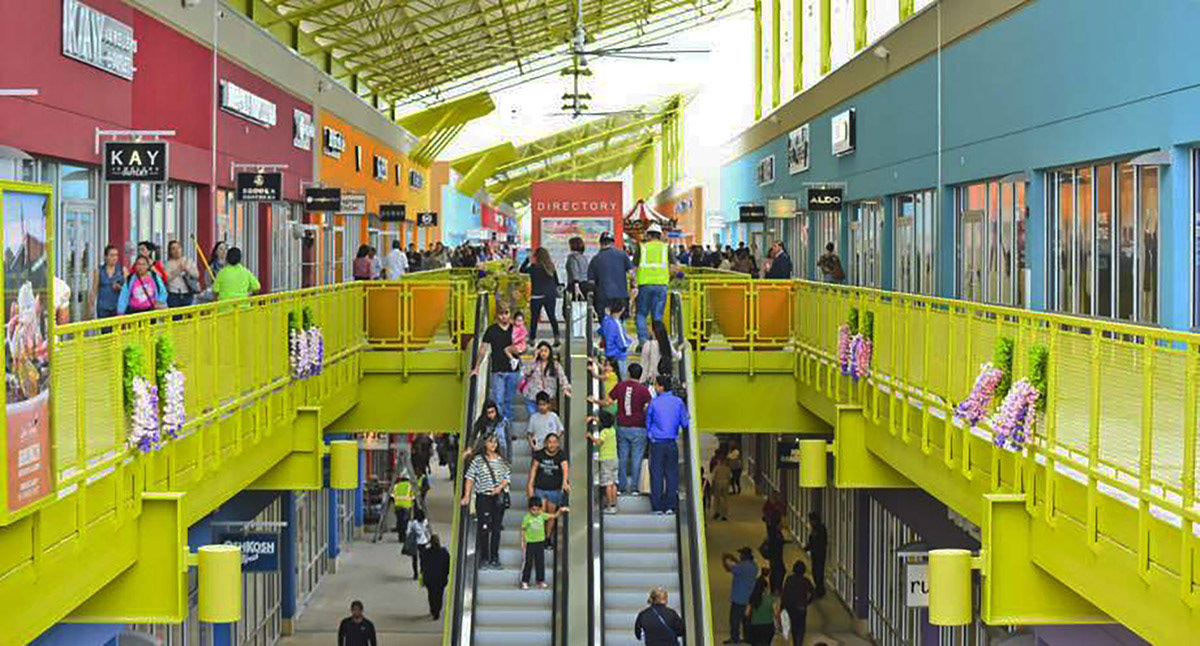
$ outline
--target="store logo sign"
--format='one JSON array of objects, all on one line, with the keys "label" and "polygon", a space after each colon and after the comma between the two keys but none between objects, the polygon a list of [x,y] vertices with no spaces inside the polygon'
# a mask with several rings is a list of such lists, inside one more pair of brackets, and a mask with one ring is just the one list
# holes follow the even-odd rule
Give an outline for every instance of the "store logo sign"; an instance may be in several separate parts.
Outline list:
[{"label": "store logo sign", "polygon": [[906,606],[911,607],[928,607],[929,601],[928,563],[908,563],[906,567]]},{"label": "store logo sign", "polygon": [[63,55],[131,81],[135,73],[134,56],[137,49],[133,28],[76,0],[63,0],[62,51]]},{"label": "store logo sign", "polygon": [[236,200],[241,201],[282,201],[282,172],[237,172],[236,177]]},{"label": "store logo sign", "polygon": [[311,150],[313,140],[315,133],[315,129],[311,115],[298,109],[294,109],[293,116],[293,128],[294,136],[293,143],[294,147],[304,150]]},{"label": "store logo sign", "polygon": [[374,159],[374,178],[381,181],[386,180],[388,176],[388,161],[383,157],[375,154]]},{"label": "store logo sign", "polygon": [[832,155],[837,156],[852,153],[856,147],[856,114],[855,109],[851,108],[831,118],[831,133]]},{"label": "store logo sign", "polygon": [[379,209],[379,217],[382,222],[401,222],[406,220],[406,204],[380,204]]},{"label": "store logo sign", "polygon": [[417,227],[436,227],[438,223],[438,212],[419,212],[417,215]]},{"label": "store logo sign", "polygon": [[222,80],[220,86],[220,106],[226,111],[265,127],[275,126],[277,122],[276,109],[275,104],[227,80]]},{"label": "store logo sign", "polygon": [[367,207],[367,196],[363,193],[348,193],[342,192],[340,207],[337,212],[342,215],[348,215],[365,216]]},{"label": "store logo sign", "polygon": [[323,146],[325,154],[332,157],[340,159],[342,152],[345,150],[346,144],[344,136],[341,132],[333,128],[326,126],[323,130]]},{"label": "store logo sign", "polygon": [[276,571],[279,567],[279,546],[280,540],[278,534],[270,533],[249,533],[247,534],[227,534],[221,537],[220,543],[238,547],[241,552],[243,571],[264,572]]},{"label": "store logo sign", "polygon": [[104,143],[104,178],[106,182],[166,182],[168,178],[168,143],[164,141],[140,142],[109,142]]},{"label": "store logo sign", "polygon": [[843,188],[808,188],[808,211],[831,211],[835,212],[841,210],[843,199]]},{"label": "store logo sign", "polygon": [[751,204],[749,205],[743,205],[739,207],[739,222],[744,223],[763,223],[766,219],[766,206],[759,204]]},{"label": "store logo sign", "polygon": [[342,200],[342,193],[340,188],[309,187],[305,189],[304,200],[306,210],[312,212],[337,212],[341,210]]}]

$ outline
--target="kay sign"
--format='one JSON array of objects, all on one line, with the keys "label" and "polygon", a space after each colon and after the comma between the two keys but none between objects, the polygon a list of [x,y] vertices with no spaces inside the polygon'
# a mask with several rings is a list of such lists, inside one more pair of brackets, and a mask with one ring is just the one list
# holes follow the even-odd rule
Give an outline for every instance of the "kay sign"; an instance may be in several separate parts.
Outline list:
[{"label": "kay sign", "polygon": [[104,178],[106,182],[166,182],[168,178],[168,143],[163,141],[137,142],[115,142],[111,141],[104,144]]},{"label": "kay sign", "polygon": [[[623,191],[621,182],[537,182],[531,186],[530,203],[532,218],[533,248],[542,246],[542,218],[558,220],[577,218],[595,219],[603,218],[612,222],[610,230],[617,241],[621,241],[621,227]],[[590,247],[598,246],[598,240],[585,240],[585,244]]]}]

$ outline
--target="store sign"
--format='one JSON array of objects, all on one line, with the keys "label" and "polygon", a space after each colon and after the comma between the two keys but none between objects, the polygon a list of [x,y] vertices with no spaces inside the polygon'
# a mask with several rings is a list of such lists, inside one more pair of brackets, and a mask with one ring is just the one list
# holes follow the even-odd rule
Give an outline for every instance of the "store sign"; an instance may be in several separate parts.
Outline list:
[{"label": "store sign", "polygon": [[236,534],[225,534],[218,539],[219,544],[229,545],[238,547],[241,551],[243,571],[256,572],[271,572],[279,570],[279,551],[280,539],[278,534],[270,533],[238,533]]},{"label": "store sign", "polygon": [[311,150],[313,139],[315,134],[315,130],[311,115],[298,109],[294,109],[293,114],[293,130],[294,136],[293,143],[294,147],[304,150]]},{"label": "store sign", "polygon": [[797,200],[789,198],[768,199],[767,211],[770,218],[781,219],[787,219],[794,218],[797,210]]},{"label": "store sign", "polygon": [[323,130],[323,148],[326,155],[340,159],[342,152],[344,152],[346,145],[345,139],[343,133],[326,125]]},{"label": "store sign", "polygon": [[808,193],[807,202],[809,211],[833,212],[837,212],[841,210],[843,201],[843,188],[809,188]]},{"label": "store sign", "polygon": [[739,207],[739,223],[763,223],[766,219],[766,207],[762,205],[743,205]]},{"label": "store sign", "polygon": [[134,61],[137,45],[132,27],[88,6],[76,0],[63,0],[62,51],[63,55],[131,81],[135,73]]},{"label": "store sign", "polygon": [[929,607],[928,563],[909,563],[906,567],[906,606],[911,607]]},{"label": "store sign", "polygon": [[222,80],[220,84],[220,106],[226,111],[265,127],[275,126],[277,122],[276,105],[269,101],[227,80]]},{"label": "store sign", "polygon": [[851,108],[832,117],[831,124],[832,154],[838,156],[852,153],[856,146],[856,124],[855,109]]},{"label": "store sign", "polygon": [[282,172],[237,172],[236,177],[236,200],[249,202],[262,201],[282,201]]},{"label": "store sign", "polygon": [[402,222],[406,220],[406,204],[380,204],[379,209],[379,217],[382,222]]},{"label": "store sign", "polygon": [[419,189],[423,187],[423,175],[416,170],[410,170],[409,175],[409,183],[410,187]]},{"label": "store sign", "polygon": [[416,214],[417,227],[436,227],[438,223],[438,212],[420,212]]},{"label": "store sign", "polygon": [[799,468],[800,460],[799,440],[796,438],[777,440],[776,454],[777,462],[777,469],[782,470],[795,470]]},{"label": "store sign", "polygon": [[337,212],[343,215],[348,215],[365,216],[367,208],[367,196],[363,193],[343,193],[341,197],[341,205]]},{"label": "store sign", "polygon": [[166,182],[168,178],[168,143],[164,141],[138,142],[118,142],[110,141],[104,143],[104,178],[106,182]]},{"label": "store sign", "polygon": [[337,212],[341,210],[342,200],[341,188],[330,188],[310,187],[305,190],[304,202],[306,211],[317,212]]}]

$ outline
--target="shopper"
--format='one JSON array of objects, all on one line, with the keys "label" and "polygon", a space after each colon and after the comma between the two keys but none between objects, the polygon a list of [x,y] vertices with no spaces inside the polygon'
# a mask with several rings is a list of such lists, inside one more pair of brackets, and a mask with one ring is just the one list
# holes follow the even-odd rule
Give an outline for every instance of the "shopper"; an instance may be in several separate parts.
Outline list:
[{"label": "shopper", "polygon": [[652,510],[658,514],[675,514],[678,507],[678,489],[679,467],[678,437],[681,430],[688,427],[689,422],[687,406],[679,397],[670,391],[671,381],[668,376],[660,376],[656,384],[657,395],[648,407],[646,417],[650,456],[650,482]]},{"label": "shopper", "polygon": [[682,352],[674,347],[670,339],[665,323],[661,320],[654,320],[652,326],[654,338],[642,345],[641,364],[644,368],[644,373],[642,379],[645,383],[653,384],[659,375],[672,376],[674,369],[674,363],[682,359]]},{"label": "shopper", "polygon": [[530,337],[523,312],[517,311],[512,316],[512,343],[506,350],[513,370],[519,370],[521,365],[521,358],[527,348]]},{"label": "shopper", "polygon": [[181,243],[175,239],[168,243],[167,253],[168,257],[165,267],[166,275],[167,303],[170,308],[188,306],[193,303],[194,295],[200,291],[199,282],[199,272],[194,262],[184,256]]},{"label": "shopper", "polygon": [[552,531],[554,521],[560,514],[569,512],[569,508],[565,506],[557,510],[543,510],[543,500],[535,495],[528,498],[528,510],[522,518],[521,529],[523,563],[520,588],[528,590],[532,571],[536,569],[536,585],[541,588],[546,588],[545,575],[545,549],[553,542]]},{"label": "shopper", "polygon": [[441,545],[440,537],[436,534],[430,534],[428,548],[421,558],[421,564],[422,580],[427,592],[430,613],[433,620],[439,619],[444,600],[444,591],[448,581],[450,562],[450,556],[447,549]]},{"label": "shopper", "polygon": [[464,506],[470,504],[472,492],[475,494],[475,512],[478,517],[477,542],[477,553],[481,569],[487,568],[500,569],[499,548],[503,515],[508,503],[508,493],[511,481],[509,465],[499,453],[497,437],[492,436],[484,440],[482,453],[473,457],[465,475],[463,496],[460,502]]},{"label": "shopper", "polygon": [[804,561],[798,560],[794,563],[792,572],[784,583],[780,600],[782,609],[787,612],[790,625],[791,639],[793,646],[803,646],[807,619],[807,607],[814,599],[814,589],[813,585],[806,576],[806,567]]},{"label": "shopper", "polygon": [[531,316],[530,339],[536,340],[540,320],[543,313],[550,323],[554,339],[554,346],[560,345],[560,329],[555,308],[559,285],[557,270],[547,249],[539,246],[521,265],[520,272],[530,275],[530,302]]},{"label": "shopper", "polygon": [[481,353],[479,360],[471,375],[478,376],[486,354],[490,354],[491,381],[489,386],[491,399],[497,403],[505,419],[513,421],[513,402],[519,381],[520,374],[512,364],[508,349],[513,345],[511,313],[505,305],[498,305],[496,313],[496,322],[490,325],[485,332],[482,339],[489,347],[490,353]]},{"label": "shopper", "polygon": [[730,490],[730,484],[732,479],[731,470],[728,465],[728,460],[724,458],[718,458],[711,472],[710,486],[712,501],[713,520],[728,521],[728,501]]},{"label": "shopper", "polygon": [[411,556],[413,579],[418,580],[420,572],[420,563],[429,545],[431,531],[424,510],[417,506],[413,511],[412,518],[408,523],[407,529],[404,540],[404,552]]},{"label": "shopper", "polygon": [[[548,513],[553,514],[557,508],[566,505],[566,498],[570,491],[568,457],[561,448],[559,435],[551,434],[545,438],[545,447],[534,452],[526,490],[527,498],[532,500],[535,496],[541,499]],[[555,543],[554,538],[555,520],[551,515],[548,525],[548,534],[551,538],[547,547],[553,550]]]},{"label": "shopper", "polygon": [[638,494],[641,482],[642,464],[647,445],[646,410],[652,400],[651,391],[641,381],[643,367],[639,364],[635,363],[628,366],[628,378],[618,384],[608,391],[608,396],[616,405],[616,421],[618,486],[622,494]]},{"label": "shopper", "polygon": [[782,241],[775,240],[770,249],[770,264],[765,274],[764,278],[785,280],[791,278],[793,268],[791,260],[783,246]]},{"label": "shopper", "polygon": [[613,427],[615,420],[613,415],[607,411],[601,411],[597,418],[589,418],[589,423],[596,422],[599,428],[597,433],[589,433],[586,438],[597,447],[599,467],[599,484],[605,493],[605,501],[603,513],[613,514],[617,512],[617,448],[616,433]]},{"label": "shopper", "polygon": [[741,494],[741,478],[743,470],[743,464],[740,449],[736,444],[729,446],[728,453],[728,462],[731,472],[731,486],[730,490],[732,496]]},{"label": "shopper", "polygon": [[510,424],[500,413],[497,404],[489,399],[484,404],[480,416],[472,426],[470,434],[466,439],[464,453],[464,463],[469,464],[472,456],[483,451],[483,442],[489,437],[495,437],[503,455],[507,458],[512,455],[511,450]]},{"label": "shopper", "polygon": [[649,590],[648,607],[640,612],[635,620],[634,629],[635,638],[640,641],[644,640],[645,646],[677,646],[685,636],[685,628],[681,618],[673,609],[667,607],[668,597],[668,590],[660,585]]},{"label": "shopper", "polygon": [[398,240],[393,240],[391,245],[392,251],[384,258],[384,278],[391,280],[400,279],[408,270],[408,257],[403,251],[401,242]]},{"label": "shopper", "polygon": [[226,242],[222,240],[215,243],[210,253],[208,261],[208,284],[211,286],[220,272],[227,264],[226,259],[228,246]]},{"label": "shopper", "polygon": [[546,440],[553,435],[561,436],[565,429],[557,413],[552,410],[550,397],[548,393],[543,391],[538,393],[535,399],[536,403],[536,411],[528,418],[527,429],[527,437],[532,452],[544,448]]},{"label": "shopper", "polygon": [[759,569],[754,560],[752,550],[748,547],[743,547],[739,549],[737,558],[732,554],[723,554],[722,559],[722,564],[725,570],[731,573],[730,601],[731,599],[729,622],[731,637],[723,643],[727,644],[737,644],[742,643],[741,637],[744,633],[748,636],[747,618],[745,614],[750,602],[750,597],[758,576]]},{"label": "shopper", "polygon": [[594,305],[597,316],[603,316],[603,313],[613,300],[619,300],[623,302],[619,315],[627,308],[629,299],[627,278],[634,265],[626,253],[614,247],[614,239],[610,233],[606,232],[601,234],[599,241],[601,249],[591,260],[588,266],[587,279],[594,289]]},{"label": "shopper", "polygon": [[396,523],[397,541],[404,542],[415,499],[413,486],[407,473],[402,473],[392,486],[392,496]]},{"label": "shopper", "polygon": [[560,393],[571,396],[571,388],[565,372],[548,342],[542,341],[537,344],[534,354],[534,360],[528,363],[522,371],[522,375],[518,390],[525,400],[529,414],[536,412],[536,393],[547,392],[552,403],[557,401]]},{"label": "shopper", "polygon": [[782,587],[785,573],[785,567],[783,558],[785,541],[782,531],[781,525],[777,524],[769,527],[767,536],[760,548],[760,552],[764,558],[768,560],[770,591],[774,594],[778,594]]},{"label": "shopper", "polygon": [[125,282],[125,276],[120,265],[120,255],[116,246],[110,244],[104,248],[104,261],[92,274],[92,286],[88,296],[87,312],[94,312],[95,318],[109,318],[117,315],[119,297]]},{"label": "shopper", "polygon": [[610,360],[615,361],[618,367],[618,378],[624,378],[630,341],[626,333],[622,318],[624,314],[627,299],[611,299],[608,303],[608,314],[604,319],[601,326],[601,335],[603,340],[605,356]]},{"label": "shopper", "polygon": [[745,611],[749,621],[749,637],[751,646],[770,646],[774,638],[776,626],[779,622],[780,614],[780,608],[776,598],[768,588],[768,581],[761,576],[755,583],[749,602],[749,606]]},{"label": "shopper", "polygon": [[138,243],[137,252],[139,256],[146,256],[150,261],[151,265],[151,269],[165,284],[167,281],[167,276],[160,257],[160,248],[156,243],[146,240]]},{"label": "shopper", "polygon": [[382,259],[379,258],[377,250],[374,246],[370,246],[368,252],[368,257],[370,261],[370,276],[372,280],[377,280],[381,278],[383,269]]},{"label": "shopper", "polygon": [[834,242],[830,242],[825,245],[825,253],[818,259],[817,266],[822,272],[823,280],[826,282],[839,284],[844,283],[846,276],[841,260],[835,252]]},{"label": "shopper", "polygon": [[151,270],[151,262],[149,258],[143,255],[139,255],[134,263],[133,269],[127,278],[118,297],[117,310],[120,314],[131,314],[166,308],[166,291],[164,283],[158,275]]},{"label": "shopper", "polygon": [[778,492],[771,492],[762,507],[762,518],[768,535],[772,528],[779,526],[786,511],[786,508]]},{"label": "shopper", "polygon": [[576,236],[571,238],[568,243],[570,250],[566,263],[567,280],[566,293],[569,298],[576,301],[584,301],[591,290],[591,286],[588,280],[588,264],[585,254],[585,243],[581,237]]},{"label": "shopper", "polygon": [[371,280],[372,264],[370,257],[370,247],[363,243],[358,249],[354,260],[352,264],[352,275],[354,281]]},{"label": "shopper", "polygon": [[350,607],[351,616],[343,619],[339,626],[337,642],[338,646],[378,646],[375,630],[373,623],[363,615],[364,606],[360,600],[353,600]]},{"label": "shopper", "polygon": [[816,599],[825,596],[825,566],[827,554],[828,541],[826,528],[818,512],[809,512],[808,517],[809,536],[804,549],[809,553],[813,571],[814,592]]},{"label": "shopper", "polygon": [[671,268],[675,263],[669,246],[663,240],[663,233],[659,224],[651,224],[646,231],[647,239],[635,249],[634,263],[637,267],[636,321],[639,344],[644,344],[649,340],[648,317],[661,322],[666,303]]},{"label": "shopper", "polygon": [[223,301],[247,297],[261,289],[259,282],[252,272],[242,264],[242,251],[237,247],[231,247],[226,255],[227,265],[217,277],[212,288],[219,301]]}]

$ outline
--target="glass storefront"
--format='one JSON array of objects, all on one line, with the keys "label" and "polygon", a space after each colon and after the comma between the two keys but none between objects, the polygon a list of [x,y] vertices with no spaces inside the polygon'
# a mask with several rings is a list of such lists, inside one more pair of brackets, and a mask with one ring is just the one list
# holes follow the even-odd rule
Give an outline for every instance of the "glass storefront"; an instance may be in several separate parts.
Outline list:
[{"label": "glass storefront", "polygon": [[1049,264],[1048,269],[1048,309],[1074,314],[1155,323],[1158,319],[1159,171],[1158,166],[1136,166],[1127,162],[1108,162],[1049,171],[1046,177]]},{"label": "glass storefront", "polygon": [[884,214],[881,202],[877,200],[866,200],[851,204],[849,208],[850,218],[850,243],[848,271],[850,284],[865,287],[878,288],[882,286],[882,258],[881,254],[884,222]]},{"label": "glass storefront", "polygon": [[[810,260],[811,264],[810,275],[820,280],[823,275],[817,264],[820,258],[825,252],[827,244],[832,243],[835,251],[840,257],[844,255],[839,247],[841,212],[812,212],[812,232],[815,237],[812,256]],[[843,268],[845,265],[845,259],[843,259]]]},{"label": "glass storefront", "polygon": [[895,196],[895,234],[894,239],[895,257],[894,261],[895,291],[928,295],[936,295],[937,208],[933,189]]},{"label": "glass storefront", "polygon": [[297,543],[296,550],[296,571],[297,615],[307,605],[320,580],[329,569],[328,544],[329,536],[328,510],[329,500],[327,490],[295,492],[295,509]]},{"label": "glass storefront", "polygon": [[959,187],[956,194],[959,221],[958,272],[959,297],[966,300],[1014,306],[1026,306],[1028,274],[1025,253],[1025,245],[1028,217],[1026,202],[1027,183],[1023,179],[987,181]]},{"label": "glass storefront", "polygon": [[[234,199],[234,191],[220,188],[217,192],[217,204],[215,226],[215,241],[225,241],[228,247],[239,247],[243,253],[243,264],[252,272],[259,274],[258,253],[258,225],[259,221],[258,212],[259,202],[239,202]],[[211,250],[205,250],[206,255]]]},{"label": "glass storefront", "polygon": [[304,230],[300,226],[302,214],[301,205],[285,202],[278,202],[270,204],[271,251],[271,291],[277,292],[298,289],[302,286],[302,255]]},{"label": "glass storefront", "polygon": [[922,540],[920,536],[873,497],[868,503],[869,525],[872,535],[870,546],[870,566],[868,608],[868,624],[875,643],[879,646],[914,646],[922,643],[923,609],[906,606],[906,564],[896,553],[902,547]]},{"label": "glass storefront", "polygon": [[194,185],[172,182],[168,184],[130,183],[130,220],[128,237],[125,242],[124,254],[131,262],[136,256],[138,243],[147,240],[154,242],[160,249],[158,260],[165,262],[167,245],[172,240],[180,241],[186,256],[196,260],[195,239],[197,220],[197,190]]}]

